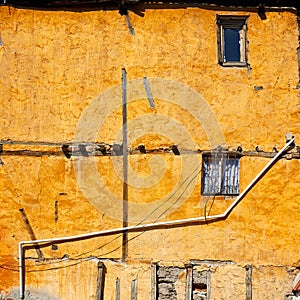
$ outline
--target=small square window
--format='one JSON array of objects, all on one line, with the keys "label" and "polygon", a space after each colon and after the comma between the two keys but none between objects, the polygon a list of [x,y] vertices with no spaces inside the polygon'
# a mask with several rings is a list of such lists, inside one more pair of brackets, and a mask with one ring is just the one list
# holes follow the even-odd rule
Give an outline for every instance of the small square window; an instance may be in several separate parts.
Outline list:
[{"label": "small square window", "polygon": [[246,45],[247,35],[247,27],[246,25],[247,17],[243,16],[217,16],[218,34],[218,47],[219,63],[223,66],[241,66],[239,67],[247,66],[247,49]]},{"label": "small square window", "polygon": [[223,152],[212,152],[202,156],[202,195],[239,195],[240,157],[229,153]]}]

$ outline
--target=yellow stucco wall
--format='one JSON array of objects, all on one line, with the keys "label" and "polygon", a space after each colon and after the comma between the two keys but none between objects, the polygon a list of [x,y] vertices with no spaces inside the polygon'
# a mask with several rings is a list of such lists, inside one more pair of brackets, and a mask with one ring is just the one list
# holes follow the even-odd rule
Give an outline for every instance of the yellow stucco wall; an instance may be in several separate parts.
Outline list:
[{"label": "yellow stucco wall", "polygon": [[[0,130],[1,140],[66,143],[85,138],[90,142],[122,143],[122,110],[121,69],[126,68],[128,80],[128,130],[129,148],[133,149],[142,143],[149,149],[166,148],[176,143],[180,151],[189,150],[195,151],[176,156],[171,153],[157,154],[137,154],[129,156],[129,225],[202,216],[208,207],[210,215],[222,212],[232,203],[231,199],[201,197],[201,155],[194,153],[198,150],[208,150],[220,144],[234,150],[240,145],[247,151],[253,151],[257,145],[269,152],[275,144],[279,150],[285,143],[285,132],[292,132],[299,140],[298,64],[297,60],[298,32],[296,13],[284,11],[267,12],[267,19],[262,21],[256,13],[245,11],[233,12],[195,8],[177,9],[147,9],[144,17],[129,14],[136,35],[130,35],[125,19],[115,11],[74,12],[26,10],[0,6],[0,31],[3,44],[0,49],[1,117]],[[161,229],[129,234],[128,263],[106,261],[107,273],[105,299],[115,299],[115,279],[121,278],[123,299],[129,299],[131,279],[139,278],[139,299],[150,299],[151,281],[151,262],[182,267],[193,259],[204,260],[233,261],[233,265],[212,266],[211,299],[245,299],[244,265],[253,264],[253,299],[283,299],[284,293],[290,291],[295,266],[299,265],[299,180],[299,160],[281,159],[243,200],[226,220],[213,223]],[[122,157],[73,157],[69,160],[62,156],[1,155],[5,165],[0,167],[1,208],[0,229],[0,289],[10,294],[18,284],[18,242],[30,239],[19,209],[23,208],[38,239],[67,236],[122,227]],[[58,244],[57,250],[47,247],[41,249],[48,260],[42,264],[27,258],[26,288],[50,299],[96,299],[96,261],[82,259],[93,256],[103,259],[119,259],[122,255],[122,237],[113,235],[84,241]],[[217,64],[216,14],[248,15],[248,68],[224,68]],[[241,189],[242,191],[271,158],[245,156],[241,160]],[[60,150],[59,146],[3,145],[4,150]],[[155,109],[149,107],[142,80],[146,75],[154,96]],[[28,258],[37,258],[36,250],[25,251]],[[179,295],[183,295],[184,279],[179,282]],[[69,266],[76,262],[80,264],[67,268],[55,269],[57,265]],[[59,217],[55,220],[55,202]],[[271,298],[265,293],[272,289]],[[69,260],[60,261],[66,254]],[[70,294],[70,286],[77,286]],[[32,272],[50,268],[54,270]],[[263,86],[257,91],[254,86]]]}]

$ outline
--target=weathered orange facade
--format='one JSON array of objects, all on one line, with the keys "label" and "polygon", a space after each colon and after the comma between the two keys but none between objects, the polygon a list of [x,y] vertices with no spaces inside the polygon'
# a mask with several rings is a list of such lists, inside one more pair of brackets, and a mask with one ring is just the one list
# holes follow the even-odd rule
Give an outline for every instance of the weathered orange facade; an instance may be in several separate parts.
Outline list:
[{"label": "weathered orange facade", "polygon": [[[251,181],[274,156],[273,146],[280,150],[286,143],[285,134],[290,131],[299,141],[298,40],[297,13],[286,9],[267,10],[265,21],[253,10],[244,8],[238,10],[196,7],[175,8],[171,6],[146,9],[144,17],[129,13],[134,35],[130,33],[125,16],[121,16],[116,10],[79,12],[19,9],[3,5],[0,9],[0,23],[1,133],[3,165],[0,169],[1,201],[0,236],[0,289],[3,299],[19,299],[19,263],[18,242],[32,240],[31,227],[36,239],[65,237],[124,227],[122,199],[124,186],[128,187],[128,226],[222,214],[236,198],[201,196],[201,165],[203,152],[220,146],[231,152],[242,146],[243,155],[240,161],[240,191],[244,190]],[[283,299],[289,293],[300,262],[299,165],[298,147],[294,147],[275,164],[225,219],[177,226],[165,226],[137,232],[128,232],[128,244],[122,246],[122,234],[110,234],[90,239],[53,243],[25,250],[25,299],[101,299],[100,292],[107,299],[163,299],[189,299],[190,270],[207,275],[206,299]],[[248,65],[244,67],[222,67],[218,63],[216,15],[247,16],[247,45]],[[60,149],[62,145],[103,143],[110,145],[122,143],[122,69],[127,71],[128,165],[128,185],[124,185],[123,156],[97,155],[90,153],[88,157],[77,152],[68,160]],[[162,294],[157,275],[175,268],[177,272],[172,287],[174,295]],[[154,99],[155,109],[149,106],[143,78],[147,79]],[[99,287],[99,270],[105,271],[104,289]],[[171,145],[177,145],[180,155],[173,155]],[[140,144],[145,145],[146,153],[138,150]],[[255,151],[256,145],[264,151]],[[128,254],[124,260],[124,247]]]}]

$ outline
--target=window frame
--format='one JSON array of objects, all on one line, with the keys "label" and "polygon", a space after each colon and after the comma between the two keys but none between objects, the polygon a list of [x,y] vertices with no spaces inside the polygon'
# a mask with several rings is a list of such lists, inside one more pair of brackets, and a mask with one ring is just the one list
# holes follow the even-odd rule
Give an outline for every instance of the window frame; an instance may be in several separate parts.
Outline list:
[{"label": "window frame", "polygon": [[[201,183],[201,196],[238,196],[240,192],[240,160],[242,156],[238,154],[225,151],[220,152],[214,151],[210,151],[212,152],[203,153],[202,158]],[[228,178],[233,175],[233,179]],[[233,164],[231,163],[233,160]]]},{"label": "window frame", "polygon": [[[247,41],[247,24],[248,16],[217,15],[217,30],[218,52],[218,60],[219,64],[225,67],[247,67],[248,63],[247,46],[248,42]],[[239,42],[240,46],[240,61],[226,61],[225,52],[225,45],[224,30],[227,29],[238,29],[240,36]]]}]

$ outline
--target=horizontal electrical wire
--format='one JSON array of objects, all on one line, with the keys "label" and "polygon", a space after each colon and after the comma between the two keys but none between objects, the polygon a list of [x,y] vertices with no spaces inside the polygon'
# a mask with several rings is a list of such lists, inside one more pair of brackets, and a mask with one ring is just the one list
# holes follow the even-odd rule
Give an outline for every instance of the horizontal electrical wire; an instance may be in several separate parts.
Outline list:
[{"label": "horizontal electrical wire", "polygon": [[[201,170],[200,169],[199,170],[200,166],[199,164],[191,173],[181,184],[169,197],[167,201],[169,201],[179,190],[185,183],[186,185],[182,193],[176,197],[175,201],[171,202],[167,209],[158,216],[154,223],[166,212],[170,210],[180,199],[188,187],[199,174]],[[123,235],[119,235],[119,236],[114,238],[110,241],[103,245],[87,252],[85,252],[75,256],[75,257],[79,257],[98,250],[101,249],[110,244],[117,239]],[[101,256],[107,255],[112,253],[116,251],[122,247],[122,245],[119,245],[119,246],[105,253],[102,253]],[[3,265],[0,268],[6,269],[8,270],[17,271],[13,266]],[[157,207],[145,218],[140,223],[135,226],[139,225],[150,217],[155,211],[159,209],[159,207]],[[70,264],[70,266],[78,264],[90,258],[77,258],[78,261],[74,264]],[[145,233],[145,231],[144,231],[129,239],[128,242],[129,242]],[[29,269],[25,271],[27,272],[36,271],[38,272],[40,270]],[[49,268],[49,270],[56,269],[58,268],[52,267],[54,268]],[[51,262],[47,262],[47,264],[49,264],[53,263],[53,261]],[[65,262],[62,260],[58,262]],[[67,267],[69,266],[65,266],[63,267]],[[74,261],[74,259],[71,260]]]},{"label": "horizontal electrical wire", "polygon": [[[186,187],[183,192],[179,195],[175,201],[170,204],[168,208],[159,215],[154,222],[154,223],[158,221],[160,217],[173,207],[181,198],[184,193],[188,187],[198,175],[200,172],[199,170],[198,172],[188,183]],[[173,191],[169,196],[166,201],[169,201],[177,192],[184,184],[200,167],[200,165],[198,165],[186,179],[181,183],[177,189],[178,190]],[[166,203],[163,203],[158,206],[147,216],[141,221],[140,222],[136,224],[136,227],[140,225],[152,216],[161,206],[165,204]],[[93,252],[102,248],[102,246],[96,248],[95,249],[79,255],[75,256],[76,257],[88,254],[89,253]],[[120,234],[109,242],[104,245],[106,246],[117,239],[123,236]],[[144,232],[137,234],[137,236],[141,236]],[[113,252],[122,247],[120,246],[113,251]],[[111,253],[103,253],[105,254],[100,254],[102,255],[106,255]],[[132,241],[132,238],[128,240],[128,243],[131,239]]]}]

